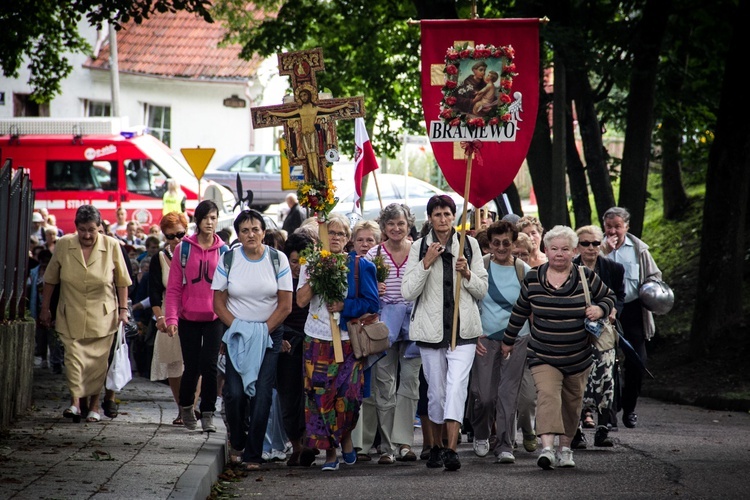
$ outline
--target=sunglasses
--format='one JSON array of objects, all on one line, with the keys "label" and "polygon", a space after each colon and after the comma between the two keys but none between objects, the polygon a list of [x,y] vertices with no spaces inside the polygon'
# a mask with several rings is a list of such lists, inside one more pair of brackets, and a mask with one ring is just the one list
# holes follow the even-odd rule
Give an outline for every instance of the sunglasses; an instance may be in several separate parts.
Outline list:
[{"label": "sunglasses", "polygon": [[592,246],[596,247],[600,246],[601,242],[602,241],[579,241],[579,244],[584,247],[588,247],[594,245]]},{"label": "sunglasses", "polygon": [[498,241],[493,239],[494,240],[490,241],[490,245],[494,247],[501,247],[501,246],[505,248],[511,247],[512,243],[511,241],[506,239]]},{"label": "sunglasses", "polygon": [[165,238],[170,241],[175,239],[176,238],[181,239],[185,237],[186,233],[187,232],[177,232],[179,233],[171,234],[164,234]]}]

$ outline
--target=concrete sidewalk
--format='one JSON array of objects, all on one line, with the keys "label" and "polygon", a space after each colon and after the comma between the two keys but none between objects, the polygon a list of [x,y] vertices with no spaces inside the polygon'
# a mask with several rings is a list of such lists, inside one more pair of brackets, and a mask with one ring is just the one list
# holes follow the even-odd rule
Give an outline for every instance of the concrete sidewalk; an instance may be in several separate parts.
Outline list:
[{"label": "concrete sidewalk", "polygon": [[18,418],[12,425],[7,435],[0,436],[0,499],[75,498],[108,499],[206,499],[224,465],[226,453],[226,429],[219,415],[213,420],[219,432],[207,434],[171,424],[177,415],[177,408],[168,385],[136,376],[117,397],[120,402],[118,418],[110,419],[103,416],[100,423],[75,423],[61,415],[69,405],[69,395],[63,375],[52,375],[48,369],[34,369],[33,411]]}]

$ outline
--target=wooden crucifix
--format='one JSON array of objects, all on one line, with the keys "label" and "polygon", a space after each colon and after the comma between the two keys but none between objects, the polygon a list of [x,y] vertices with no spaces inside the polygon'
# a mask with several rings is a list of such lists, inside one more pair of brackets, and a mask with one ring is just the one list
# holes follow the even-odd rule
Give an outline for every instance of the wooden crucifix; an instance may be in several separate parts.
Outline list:
[{"label": "wooden crucifix", "polygon": [[302,165],[305,181],[328,181],[326,151],[338,149],[335,122],[340,119],[351,119],[365,116],[363,96],[344,98],[319,99],[316,72],[325,70],[321,47],[311,50],[282,53],[278,55],[279,73],[290,77],[294,96],[294,102],[280,105],[252,108],[253,127],[260,128],[283,125],[287,143],[287,152],[290,166]]},{"label": "wooden crucifix", "polygon": [[[290,166],[303,165],[304,181],[329,183],[326,153],[338,151],[335,121],[341,119],[354,119],[365,115],[363,96],[347,98],[337,98],[319,99],[316,72],[324,70],[322,48],[310,50],[282,53],[278,55],[280,75],[289,75],[294,96],[294,102],[280,105],[252,108],[253,127],[260,128],[283,125],[287,143],[287,154]],[[335,359],[339,363],[343,362],[343,351],[339,326],[332,314],[330,319]],[[320,241],[324,249],[330,250],[327,225],[320,223],[319,230]]]}]

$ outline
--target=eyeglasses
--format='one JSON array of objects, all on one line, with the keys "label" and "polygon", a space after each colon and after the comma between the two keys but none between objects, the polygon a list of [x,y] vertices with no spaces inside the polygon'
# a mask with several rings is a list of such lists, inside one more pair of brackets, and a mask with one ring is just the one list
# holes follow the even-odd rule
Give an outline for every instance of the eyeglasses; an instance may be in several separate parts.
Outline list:
[{"label": "eyeglasses", "polygon": [[342,232],[333,231],[329,231],[329,237],[344,238],[348,237],[347,236],[346,233]]},{"label": "eyeglasses", "polygon": [[171,234],[164,234],[165,238],[170,241],[175,239],[176,238],[181,239],[185,237],[186,233],[187,232],[177,232],[179,233]]},{"label": "eyeglasses", "polygon": [[490,241],[490,245],[494,247],[499,247],[501,246],[505,248],[511,247],[512,243],[510,240],[506,239],[498,241],[494,239]]},{"label": "eyeglasses", "polygon": [[592,246],[596,247],[600,246],[601,242],[602,241],[579,241],[579,244],[584,247],[588,247],[594,245]]}]

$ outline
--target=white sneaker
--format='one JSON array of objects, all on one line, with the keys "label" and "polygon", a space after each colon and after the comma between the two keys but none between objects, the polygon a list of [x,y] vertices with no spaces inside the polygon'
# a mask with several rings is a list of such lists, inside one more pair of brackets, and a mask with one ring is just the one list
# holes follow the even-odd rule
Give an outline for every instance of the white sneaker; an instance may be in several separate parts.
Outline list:
[{"label": "white sneaker", "polygon": [[489,452],[490,447],[489,446],[489,439],[481,440],[475,439],[473,443],[473,449],[476,455],[480,457],[485,457]]},{"label": "white sneaker", "polygon": [[272,450],[271,455],[271,461],[285,461],[287,457],[285,453],[283,451],[279,450]]},{"label": "white sneaker", "polygon": [[541,452],[539,456],[537,461],[537,465],[543,469],[548,470],[554,469],[556,458],[554,453],[551,447],[545,447]]},{"label": "white sneaker", "polygon": [[504,464],[511,464],[515,463],[515,459],[514,455],[510,452],[501,452],[501,453],[497,458],[495,463]]},{"label": "white sneaker", "polygon": [[567,447],[563,447],[557,455],[557,466],[562,468],[563,467],[575,467],[575,463],[573,460],[573,452],[571,448]]}]

